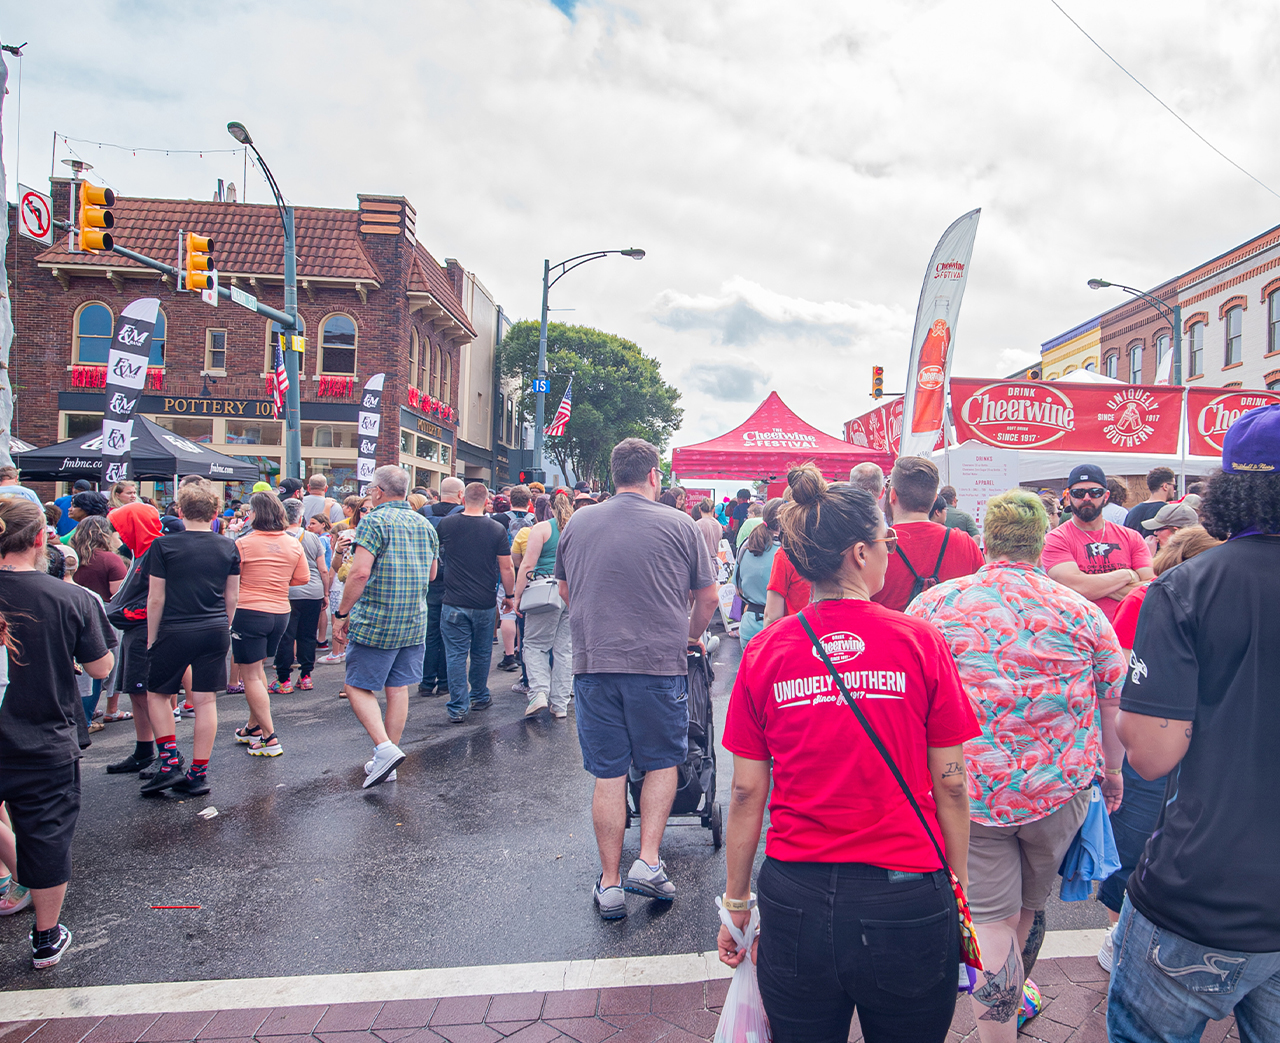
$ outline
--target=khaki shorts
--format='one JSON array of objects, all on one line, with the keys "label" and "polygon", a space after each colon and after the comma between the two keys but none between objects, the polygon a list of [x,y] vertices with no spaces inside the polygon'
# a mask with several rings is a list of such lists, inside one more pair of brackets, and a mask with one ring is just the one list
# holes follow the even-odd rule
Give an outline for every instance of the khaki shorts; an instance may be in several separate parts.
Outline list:
[{"label": "khaki shorts", "polygon": [[988,923],[1016,917],[1022,908],[1043,911],[1064,857],[1087,814],[1092,792],[1091,786],[1077,794],[1046,817],[1016,826],[998,827],[971,823],[968,859],[969,887],[967,894],[973,920],[977,923]]}]

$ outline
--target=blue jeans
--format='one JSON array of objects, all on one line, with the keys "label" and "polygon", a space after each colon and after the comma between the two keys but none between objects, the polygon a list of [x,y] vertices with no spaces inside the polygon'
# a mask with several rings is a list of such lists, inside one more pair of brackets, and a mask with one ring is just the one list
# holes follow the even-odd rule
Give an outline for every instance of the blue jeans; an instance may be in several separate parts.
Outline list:
[{"label": "blue jeans", "polygon": [[1156,926],[1125,899],[1115,937],[1115,958],[1108,997],[1107,1026],[1110,1043],[1198,1043],[1208,1021],[1223,1019],[1234,1011],[1241,1043],[1260,1043],[1280,1039],[1280,953],[1248,953],[1202,945]]},{"label": "blue jeans", "polygon": [[1166,777],[1147,782],[1130,767],[1127,756],[1123,763],[1124,792],[1121,806],[1111,813],[1110,820],[1121,867],[1101,884],[1098,891],[1098,900],[1113,912],[1120,913],[1129,878],[1141,857],[1147,841],[1154,831],[1164,800],[1166,789]]},{"label": "blue jeans", "polygon": [[92,684],[91,695],[82,697],[82,705],[85,718],[87,724],[91,724],[101,695],[103,680],[97,679],[93,679]]},{"label": "blue jeans", "polygon": [[491,695],[488,684],[495,627],[496,606],[483,609],[475,609],[444,605],[442,609],[440,629],[444,644],[448,673],[450,696],[447,707],[450,716],[456,718],[465,716],[474,705],[488,705]]},{"label": "blue jeans", "polygon": [[447,685],[447,664],[441,630],[442,604],[428,603],[428,621],[422,670],[421,683],[429,688],[435,688]]}]

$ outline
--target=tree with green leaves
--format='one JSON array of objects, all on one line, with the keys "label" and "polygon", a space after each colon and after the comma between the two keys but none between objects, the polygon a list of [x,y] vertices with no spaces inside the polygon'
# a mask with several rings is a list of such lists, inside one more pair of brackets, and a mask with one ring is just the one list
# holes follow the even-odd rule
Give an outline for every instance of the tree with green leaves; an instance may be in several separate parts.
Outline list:
[{"label": "tree with green leaves", "polygon": [[[625,437],[641,437],[663,449],[681,422],[684,410],[677,405],[681,393],[662,379],[658,362],[629,340],[588,327],[551,323],[548,327],[547,366],[551,385],[546,400],[546,423],[551,420],[572,376],[574,383],[572,413],[564,436],[545,439],[545,452],[559,464],[563,474],[571,469],[580,479],[610,482],[609,461],[612,448]],[[539,323],[525,320],[510,327],[500,347],[500,364],[505,375],[521,377],[522,392],[518,407],[526,422],[534,421],[535,397],[528,389],[537,372]]]}]

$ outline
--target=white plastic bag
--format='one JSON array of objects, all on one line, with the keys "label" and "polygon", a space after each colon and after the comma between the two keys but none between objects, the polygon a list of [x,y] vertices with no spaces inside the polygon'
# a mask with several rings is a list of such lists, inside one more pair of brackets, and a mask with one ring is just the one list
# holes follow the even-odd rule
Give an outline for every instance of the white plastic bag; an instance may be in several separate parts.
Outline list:
[{"label": "white plastic bag", "polygon": [[715,1034],[714,1043],[770,1043],[771,1035],[757,979],[756,967],[750,956],[750,948],[759,932],[759,909],[753,909],[746,928],[740,931],[734,924],[729,914],[721,906],[720,915],[723,924],[727,927],[740,951],[748,954],[734,971]]}]

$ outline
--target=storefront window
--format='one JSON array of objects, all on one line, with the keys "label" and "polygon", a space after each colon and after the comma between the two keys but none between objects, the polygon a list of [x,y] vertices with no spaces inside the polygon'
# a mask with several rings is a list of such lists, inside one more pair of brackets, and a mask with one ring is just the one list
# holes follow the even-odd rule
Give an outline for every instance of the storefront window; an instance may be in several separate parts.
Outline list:
[{"label": "storefront window", "polygon": [[440,444],[430,439],[419,437],[416,440],[416,454],[419,458],[431,461],[438,461]]},{"label": "storefront window", "polygon": [[450,462],[450,447],[441,444],[440,451],[440,462],[444,465],[448,465]]},{"label": "storefront window", "polygon": [[208,444],[213,440],[213,420],[175,416],[160,415],[153,418],[155,423],[159,426],[193,442]]},{"label": "storefront window", "polygon": [[356,447],[356,425],[336,423],[312,423],[302,422],[301,427],[301,438],[303,446],[312,446],[318,448],[344,448],[348,449]]},{"label": "storefront window", "polygon": [[254,421],[226,420],[226,443],[233,445],[280,445],[282,424],[278,421]]},{"label": "storefront window", "polygon": [[400,452],[410,455],[414,455],[414,435],[407,430],[401,429],[400,434]]},{"label": "storefront window", "polygon": [[64,418],[64,429],[63,438],[68,439],[80,437],[91,433],[101,433],[102,419],[102,414],[89,414],[67,413]]}]

